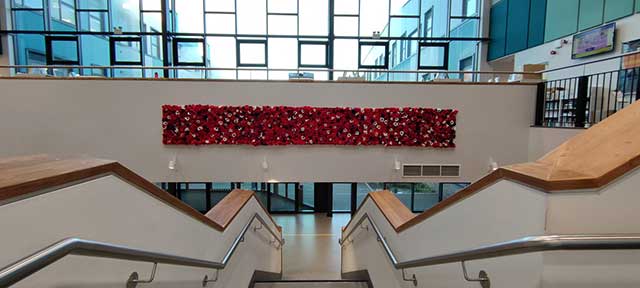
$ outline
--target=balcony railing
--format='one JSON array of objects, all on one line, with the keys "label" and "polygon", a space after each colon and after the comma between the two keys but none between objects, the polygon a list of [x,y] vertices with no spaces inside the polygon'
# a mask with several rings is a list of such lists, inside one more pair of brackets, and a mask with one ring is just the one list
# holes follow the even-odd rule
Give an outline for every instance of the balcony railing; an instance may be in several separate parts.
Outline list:
[{"label": "balcony railing", "polygon": [[367,82],[422,82],[445,83],[469,83],[492,82],[496,83],[535,82],[540,82],[540,73],[530,72],[496,71],[466,71],[444,70],[400,70],[366,69],[353,70],[316,68],[279,69],[273,68],[218,68],[195,66],[93,66],[68,65],[2,65],[0,69],[0,74],[5,69],[4,76],[13,77],[106,78],[167,78],[162,75],[170,75],[170,79],[232,80],[274,80],[307,81]]}]

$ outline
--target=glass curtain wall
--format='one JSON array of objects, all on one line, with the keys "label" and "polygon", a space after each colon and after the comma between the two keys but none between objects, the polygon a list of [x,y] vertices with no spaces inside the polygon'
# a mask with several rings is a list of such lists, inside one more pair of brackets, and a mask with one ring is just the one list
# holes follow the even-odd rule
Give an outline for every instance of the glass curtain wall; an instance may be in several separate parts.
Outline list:
[{"label": "glass curtain wall", "polygon": [[[426,69],[475,70],[479,32],[480,1],[473,0],[84,0],[0,0],[9,2],[12,17],[9,34],[13,37],[16,65],[148,66],[164,66],[189,67],[177,72],[171,69],[159,70],[90,68],[78,70],[21,69],[19,73],[42,73],[59,75],[76,74],[112,77],[173,77],[219,79],[288,79],[292,77],[312,77],[318,80],[327,80],[347,76],[364,77],[371,81],[428,81],[439,77],[456,78],[462,75],[445,73],[386,73],[380,72],[353,74],[338,72],[312,71],[317,68],[358,70],[367,69],[389,69],[394,71]],[[205,71],[194,68],[205,67],[220,69]],[[286,71],[268,71],[264,69],[285,69]]]},{"label": "glass curtain wall", "polygon": [[[205,213],[218,203],[234,189],[240,189],[254,191],[262,205],[272,213],[277,213],[318,212],[315,205],[316,197],[324,195],[315,195],[315,183],[311,182],[299,183],[270,183],[248,182],[192,182],[190,183],[156,183],[159,187],[171,193],[200,212]],[[377,191],[386,190],[393,192],[404,205],[415,213],[421,212],[430,208],[468,186],[469,183],[448,182],[400,183],[365,182],[367,183],[329,183],[331,188],[331,211],[353,213],[364,201],[368,193]]]}]

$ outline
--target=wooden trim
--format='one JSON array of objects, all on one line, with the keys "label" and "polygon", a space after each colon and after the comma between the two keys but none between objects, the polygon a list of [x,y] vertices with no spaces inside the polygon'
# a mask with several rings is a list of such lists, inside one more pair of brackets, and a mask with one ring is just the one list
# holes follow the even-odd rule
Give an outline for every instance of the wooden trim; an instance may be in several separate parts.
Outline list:
[{"label": "wooden trim", "polygon": [[[252,196],[259,202],[254,192],[241,190],[234,190],[217,205],[205,216],[191,207],[117,162],[109,160],[89,158],[55,158],[43,154],[39,155],[16,157],[0,159],[0,202],[23,196],[27,196],[33,192],[50,189],[86,179],[107,174],[113,174],[187,215],[196,220],[218,231],[224,231]],[[264,207],[260,205],[267,215],[269,214]],[[275,226],[279,227],[274,220],[270,218]]]},{"label": "wooden trim", "polygon": [[416,216],[416,215],[409,210],[393,193],[387,190],[369,193],[370,197],[378,207],[381,211],[384,216],[394,229],[398,230],[398,227],[405,223]]},{"label": "wooden trim", "polygon": [[80,81],[161,81],[195,82],[210,82],[217,83],[222,82],[245,83],[272,83],[317,84],[356,84],[379,85],[421,85],[425,86],[434,85],[462,85],[497,86],[535,86],[539,83],[531,82],[445,82],[413,82],[401,81],[379,82],[353,81],[333,81],[325,80],[303,81],[275,80],[239,80],[217,79],[187,79],[165,78],[118,78],[96,77],[71,77],[67,78],[61,77],[18,76],[14,76],[10,77],[4,76],[0,80],[57,80]]},{"label": "wooden trim", "polygon": [[382,201],[377,201],[382,192],[370,193],[372,199],[387,219],[389,223],[398,233],[410,228],[477,193],[500,180],[508,180],[520,183],[548,193],[560,193],[564,191],[570,191],[592,189],[600,189],[640,166],[640,124],[640,100],[611,116],[598,124],[573,137],[537,161],[503,167],[494,171],[440,203],[414,217],[408,218],[402,211],[405,205],[381,205]]}]

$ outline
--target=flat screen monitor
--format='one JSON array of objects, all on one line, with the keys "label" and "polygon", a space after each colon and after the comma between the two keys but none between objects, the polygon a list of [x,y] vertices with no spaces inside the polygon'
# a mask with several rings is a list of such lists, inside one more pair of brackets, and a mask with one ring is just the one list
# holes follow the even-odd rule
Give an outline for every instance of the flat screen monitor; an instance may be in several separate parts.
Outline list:
[{"label": "flat screen monitor", "polygon": [[616,25],[615,22],[577,34],[573,35],[572,59],[576,59],[583,58],[609,52],[614,50],[615,42],[615,33]]}]

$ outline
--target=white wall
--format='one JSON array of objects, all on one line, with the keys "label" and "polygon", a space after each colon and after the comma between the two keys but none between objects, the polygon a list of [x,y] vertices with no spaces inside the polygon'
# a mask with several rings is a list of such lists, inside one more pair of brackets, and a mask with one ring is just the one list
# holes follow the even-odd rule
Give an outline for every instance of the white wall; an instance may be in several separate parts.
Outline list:
[{"label": "white wall", "polygon": [[[364,213],[370,215],[382,232],[399,261],[413,260],[515,239],[525,236],[547,235],[636,234],[640,233],[640,225],[637,220],[640,215],[637,205],[640,199],[636,189],[640,184],[640,169],[636,169],[607,186],[597,191],[579,191],[546,194],[540,191],[505,180],[499,181],[401,233],[395,233],[373,201],[367,200],[354,219],[358,219]],[[470,275],[475,277],[480,269],[488,272],[493,287],[554,287],[611,287],[626,288],[637,287],[640,282],[640,250],[620,251],[557,251],[496,258],[469,262]],[[386,287],[413,287],[402,280],[400,272],[394,269],[384,253],[373,232],[356,228],[354,243],[345,245],[344,271],[353,271],[368,269],[375,285]],[[466,283],[461,276],[460,263],[456,263],[409,269],[408,274],[416,274],[421,287],[478,287],[476,283]],[[354,229],[353,222],[346,230]]]},{"label": "white wall", "polygon": [[[371,200],[367,200],[353,219],[357,219],[366,212],[375,222],[382,232],[399,261],[413,260],[515,239],[526,236],[543,234],[545,225],[545,194],[524,186],[507,181],[501,181],[434,216],[400,233],[395,233],[379,210]],[[375,287],[414,287],[409,283],[402,280],[401,271],[395,271],[377,241],[372,228],[368,231],[360,230],[354,233],[354,243],[344,246],[344,272],[368,269]],[[491,277],[492,287],[538,287],[542,272],[542,254],[508,257],[492,260],[472,261],[468,263],[469,273],[473,276],[477,276],[479,270],[486,270]],[[419,282],[418,287],[479,287],[478,283],[468,283],[463,279],[460,263],[453,263],[420,268],[408,269],[407,275],[416,274]],[[353,223],[346,230],[354,229]]]},{"label": "white wall", "polygon": [[[3,104],[0,108],[0,133],[6,135],[0,148],[0,157],[39,153],[70,154],[83,154],[117,160],[152,181],[266,181],[272,179],[283,181],[360,181],[472,181],[481,177],[487,172],[490,157],[502,165],[528,161],[529,126],[533,123],[536,86],[384,84],[250,82],[89,80],[45,80],[1,79]],[[162,144],[161,109],[162,104],[270,105],[341,107],[426,107],[459,109],[456,144],[456,149],[313,146],[260,147],[246,146],[166,146]],[[462,177],[439,179],[402,178],[393,168],[395,158],[404,163],[433,163],[462,164]],[[176,155],[178,164],[176,172],[168,169],[168,161]],[[260,164],[266,159],[270,168],[265,172]]]},{"label": "white wall", "polygon": [[[229,227],[222,233],[192,218],[148,194],[130,185],[116,176],[107,175],[100,178],[10,203],[0,203],[0,228],[3,244],[0,248],[0,267],[6,266],[63,238],[74,237],[128,246],[146,250],[215,261],[221,261],[232,242],[250,218],[257,212],[266,220],[268,216],[254,198],[244,207]],[[136,270],[144,279],[151,271],[152,263],[135,262],[78,256],[66,257],[18,283],[16,287],[123,287],[130,273]],[[265,229],[255,232],[251,229],[227,266],[220,274],[220,281],[215,285],[211,284],[207,287],[247,287],[254,269],[280,273],[280,251],[270,245]],[[156,283],[144,287],[202,287],[202,280],[206,273],[211,278],[216,270],[190,268],[159,264]],[[277,229],[270,223],[272,229]]]},{"label": "white wall", "polygon": [[[556,40],[539,46],[515,53],[515,71],[522,71],[522,64],[538,64],[547,63],[547,69],[564,67],[576,64],[584,63],[606,58],[620,54],[623,42],[640,39],[640,13],[616,21],[616,40],[614,52],[576,60],[571,59],[572,47],[572,35],[561,39],[568,40],[569,44],[562,45],[562,48],[556,49],[560,40]],[[621,60],[617,59],[603,62],[549,73],[545,76],[548,79],[560,79],[609,71],[620,69]],[[556,55],[549,54],[551,50],[557,51]]]},{"label": "white wall", "polygon": [[529,161],[534,161],[540,158],[558,146],[581,132],[585,131],[585,129],[563,128],[530,127],[529,150]]}]

